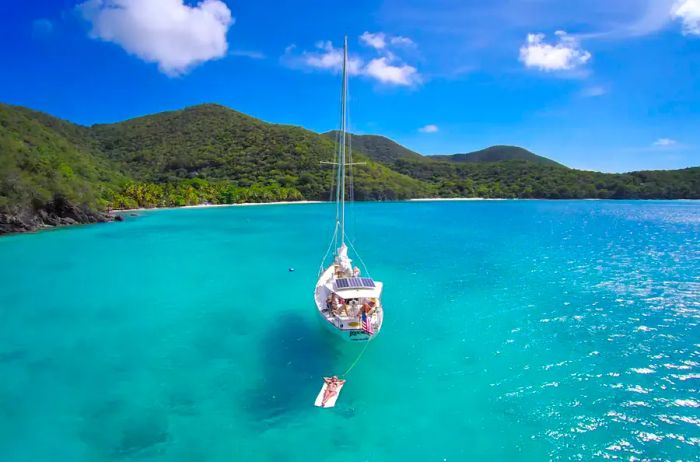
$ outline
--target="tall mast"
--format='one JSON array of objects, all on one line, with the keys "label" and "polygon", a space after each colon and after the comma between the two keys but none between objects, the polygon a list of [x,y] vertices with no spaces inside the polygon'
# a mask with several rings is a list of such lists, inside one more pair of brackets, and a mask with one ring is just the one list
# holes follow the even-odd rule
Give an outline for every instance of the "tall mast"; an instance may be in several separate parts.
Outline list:
[{"label": "tall mast", "polygon": [[347,71],[348,53],[348,41],[347,34],[344,38],[343,66],[342,73],[342,85],[341,108],[341,131],[339,169],[339,194],[336,200],[339,200],[340,216],[340,238],[341,246],[344,245],[345,231],[344,225],[345,221],[346,168],[346,154],[347,110],[347,97],[348,75]]}]

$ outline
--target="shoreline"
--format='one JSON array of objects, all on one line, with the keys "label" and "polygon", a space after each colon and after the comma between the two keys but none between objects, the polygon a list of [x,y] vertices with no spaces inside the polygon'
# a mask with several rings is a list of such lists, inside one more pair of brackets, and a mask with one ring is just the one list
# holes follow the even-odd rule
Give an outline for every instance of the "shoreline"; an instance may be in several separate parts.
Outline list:
[{"label": "shoreline", "polygon": [[[115,209],[99,213],[103,218],[95,221],[62,223],[56,225],[41,223],[36,226],[28,228],[17,227],[8,231],[0,228],[0,238],[13,235],[28,234],[62,228],[107,222],[122,221],[126,218],[124,214],[163,210],[192,209],[231,207],[268,206],[273,205],[302,205],[332,203],[331,201],[319,201],[303,200],[301,201],[284,201],[229,204],[204,204],[183,206],[123,209]],[[639,202],[675,202],[698,203],[700,199],[601,199],[595,198],[575,199],[497,198],[459,197],[457,198],[418,198],[388,201],[359,201],[364,203],[375,202],[400,202],[409,203],[446,202],[502,201],[599,201],[622,202],[628,201]],[[0,214],[0,225],[6,224]]]},{"label": "shoreline", "polygon": [[[294,205],[331,203],[334,201],[323,201],[304,200],[300,201],[286,201],[264,202],[254,202],[230,204],[206,204],[166,207],[137,208],[129,209],[113,209],[107,213],[114,214],[119,214],[133,212],[139,212],[159,210],[196,209],[208,208],[237,207],[276,205]],[[516,200],[518,199],[495,198],[466,198],[418,198],[388,201],[357,201],[360,202],[420,202],[445,201],[499,201]]]},{"label": "shoreline", "polygon": [[[525,198],[491,198],[469,197],[459,197],[457,198],[417,198],[388,201],[357,201],[360,202],[375,202],[379,203],[384,202],[459,202],[482,201],[587,201],[605,201],[605,200],[617,202],[624,201],[687,201],[689,202],[700,201],[700,199],[603,199],[597,198],[563,199]],[[114,209],[107,213],[113,215],[134,212],[141,212],[159,210],[198,209],[208,208],[239,207],[281,205],[298,205],[315,204],[332,203],[332,201],[325,201],[303,200],[300,201],[249,202],[247,203],[225,204],[205,204],[169,207],[136,208],[132,209]]]},{"label": "shoreline", "polygon": [[207,208],[237,207],[244,206],[254,206],[277,205],[311,204],[325,203],[322,201],[277,201],[275,202],[258,202],[248,203],[226,204],[205,204],[181,206],[169,207],[136,208],[132,209],[114,209],[109,212],[111,214],[119,214],[133,212],[138,212],[158,210],[196,209]]},{"label": "shoreline", "polygon": [[513,200],[517,199],[493,198],[467,197],[459,197],[457,198],[421,198],[407,199],[406,202],[421,202],[444,201],[494,201]]}]

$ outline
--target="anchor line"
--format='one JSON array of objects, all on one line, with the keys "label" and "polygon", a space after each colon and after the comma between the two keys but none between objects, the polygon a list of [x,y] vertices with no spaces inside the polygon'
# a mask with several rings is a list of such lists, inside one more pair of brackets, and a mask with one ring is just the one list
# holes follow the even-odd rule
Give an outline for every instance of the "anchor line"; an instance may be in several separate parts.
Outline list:
[{"label": "anchor line", "polygon": [[357,364],[364,354],[368,347],[371,341],[372,340],[368,339],[363,349],[362,350],[351,365],[340,377],[344,379],[349,373]]}]

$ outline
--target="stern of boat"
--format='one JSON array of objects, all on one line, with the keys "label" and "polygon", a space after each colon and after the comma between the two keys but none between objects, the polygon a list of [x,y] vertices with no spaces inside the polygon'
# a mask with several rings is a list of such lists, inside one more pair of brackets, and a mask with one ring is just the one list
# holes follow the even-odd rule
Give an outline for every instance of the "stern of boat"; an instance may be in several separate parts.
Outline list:
[{"label": "stern of boat", "polygon": [[361,318],[356,308],[348,308],[348,316],[335,314],[326,307],[326,301],[329,295],[334,294],[347,300],[343,297],[351,293],[347,291],[337,290],[334,267],[332,265],[322,273],[316,286],[314,298],[321,322],[329,332],[346,341],[355,342],[363,342],[370,341],[378,335],[383,323],[383,309],[380,298],[382,286],[381,282],[372,281],[373,285],[372,290],[368,290],[364,297],[362,292],[352,292],[352,295],[363,301],[371,299],[376,300],[377,306],[370,317],[374,333],[370,335],[362,329]]}]

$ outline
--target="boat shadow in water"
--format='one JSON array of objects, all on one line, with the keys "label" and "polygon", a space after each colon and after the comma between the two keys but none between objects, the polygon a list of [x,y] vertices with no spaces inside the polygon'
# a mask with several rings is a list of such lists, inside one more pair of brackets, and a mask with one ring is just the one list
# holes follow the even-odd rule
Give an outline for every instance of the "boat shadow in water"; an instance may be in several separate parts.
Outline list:
[{"label": "boat shadow in water", "polygon": [[264,336],[260,350],[263,359],[262,370],[262,378],[246,397],[245,408],[251,416],[251,421],[265,429],[272,427],[284,419],[303,411],[312,411],[314,400],[322,383],[322,377],[337,372],[340,354],[338,342],[315,322],[294,313],[287,313],[282,316],[271,330]]}]

